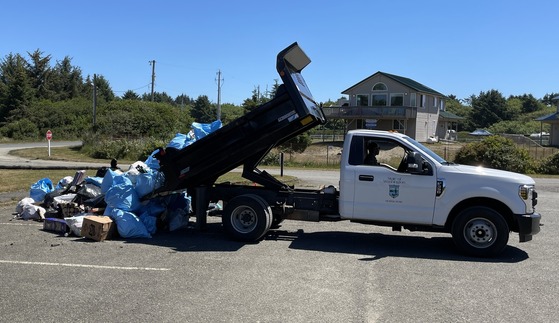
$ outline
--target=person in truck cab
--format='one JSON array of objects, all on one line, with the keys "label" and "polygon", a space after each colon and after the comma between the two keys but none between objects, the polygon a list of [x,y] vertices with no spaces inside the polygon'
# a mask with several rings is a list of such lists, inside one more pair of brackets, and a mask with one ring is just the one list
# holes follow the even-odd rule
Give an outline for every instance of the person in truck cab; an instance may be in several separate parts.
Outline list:
[{"label": "person in truck cab", "polygon": [[369,141],[367,144],[367,153],[364,162],[364,164],[369,165],[379,165],[378,161],[377,161],[376,157],[379,153],[379,147],[377,143],[373,141]]}]

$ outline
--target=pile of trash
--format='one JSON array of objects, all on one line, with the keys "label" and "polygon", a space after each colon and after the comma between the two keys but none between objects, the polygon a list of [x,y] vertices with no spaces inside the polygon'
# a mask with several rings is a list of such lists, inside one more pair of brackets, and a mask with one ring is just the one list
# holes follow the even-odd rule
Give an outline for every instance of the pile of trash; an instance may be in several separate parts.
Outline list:
[{"label": "pile of trash", "polygon": [[[159,163],[155,156],[159,150],[155,150],[145,161],[136,161],[125,172],[119,168],[115,159],[111,160],[111,167],[102,167],[97,170],[95,176],[86,176],[86,170],[77,171],[74,176],[67,176],[59,180],[55,186],[50,178],[43,178],[30,186],[30,195],[17,203],[14,217],[25,220],[44,221],[44,229],[67,235],[71,234],[81,237],[89,237],[99,241],[110,238],[109,231],[116,231],[121,238],[149,238],[159,230],[172,231],[187,227],[191,211],[191,199],[186,190],[163,196],[150,197],[150,195],[165,184],[164,173],[159,171]],[[210,124],[193,123],[191,131],[186,135],[178,133],[166,147],[181,149],[221,127],[221,121],[218,120]],[[83,224],[88,223],[87,230]],[[99,230],[103,231],[99,236]]]}]

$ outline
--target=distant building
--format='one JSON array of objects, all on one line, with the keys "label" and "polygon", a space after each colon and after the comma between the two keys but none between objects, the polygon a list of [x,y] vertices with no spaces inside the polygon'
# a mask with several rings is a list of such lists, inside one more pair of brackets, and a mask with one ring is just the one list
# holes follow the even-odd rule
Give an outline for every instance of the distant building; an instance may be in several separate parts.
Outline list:
[{"label": "distant building", "polygon": [[552,102],[556,103],[557,108],[556,112],[536,119],[536,121],[540,121],[542,123],[547,123],[551,125],[550,129],[549,138],[549,146],[559,146],[559,96],[552,98]]},{"label": "distant building", "polygon": [[451,133],[455,133],[454,129],[457,121],[463,118],[445,111],[446,96],[418,82],[408,78],[386,73],[379,71],[341,92],[348,96],[347,102],[338,101],[339,107],[325,107],[324,112],[328,118],[337,119],[343,119],[347,121],[347,129],[365,129],[394,130],[405,134],[421,142],[426,142],[429,137],[448,138]]}]

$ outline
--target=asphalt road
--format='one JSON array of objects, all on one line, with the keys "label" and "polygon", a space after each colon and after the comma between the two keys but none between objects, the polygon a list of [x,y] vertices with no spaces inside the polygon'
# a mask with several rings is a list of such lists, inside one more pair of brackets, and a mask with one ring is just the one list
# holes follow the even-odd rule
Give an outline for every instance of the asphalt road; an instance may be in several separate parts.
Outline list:
[{"label": "asphalt road", "polygon": [[[247,244],[231,241],[223,234],[219,218],[210,218],[207,231],[189,229],[168,233],[159,233],[150,239],[115,240],[95,242],[75,237],[64,237],[42,230],[42,223],[12,219],[15,205],[0,208],[0,322],[71,322],[75,321],[138,322],[462,322],[554,322],[559,315],[559,236],[557,219],[559,179],[536,179],[539,193],[538,211],[543,214],[543,229],[531,242],[519,243],[517,234],[511,234],[509,245],[501,257],[493,259],[468,258],[456,253],[449,235],[427,233],[393,232],[389,229],[346,222],[316,223],[285,221],[279,230],[273,230],[259,243]],[[336,181],[337,172],[328,172],[308,181],[312,184]]]}]

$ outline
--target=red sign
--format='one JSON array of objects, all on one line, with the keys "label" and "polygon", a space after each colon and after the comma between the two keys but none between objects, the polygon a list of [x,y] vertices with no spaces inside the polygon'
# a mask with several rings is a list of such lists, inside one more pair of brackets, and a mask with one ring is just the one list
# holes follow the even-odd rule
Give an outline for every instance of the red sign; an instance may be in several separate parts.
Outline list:
[{"label": "red sign", "polygon": [[46,133],[46,139],[50,141],[52,138],[52,134],[51,130],[48,130]]}]

